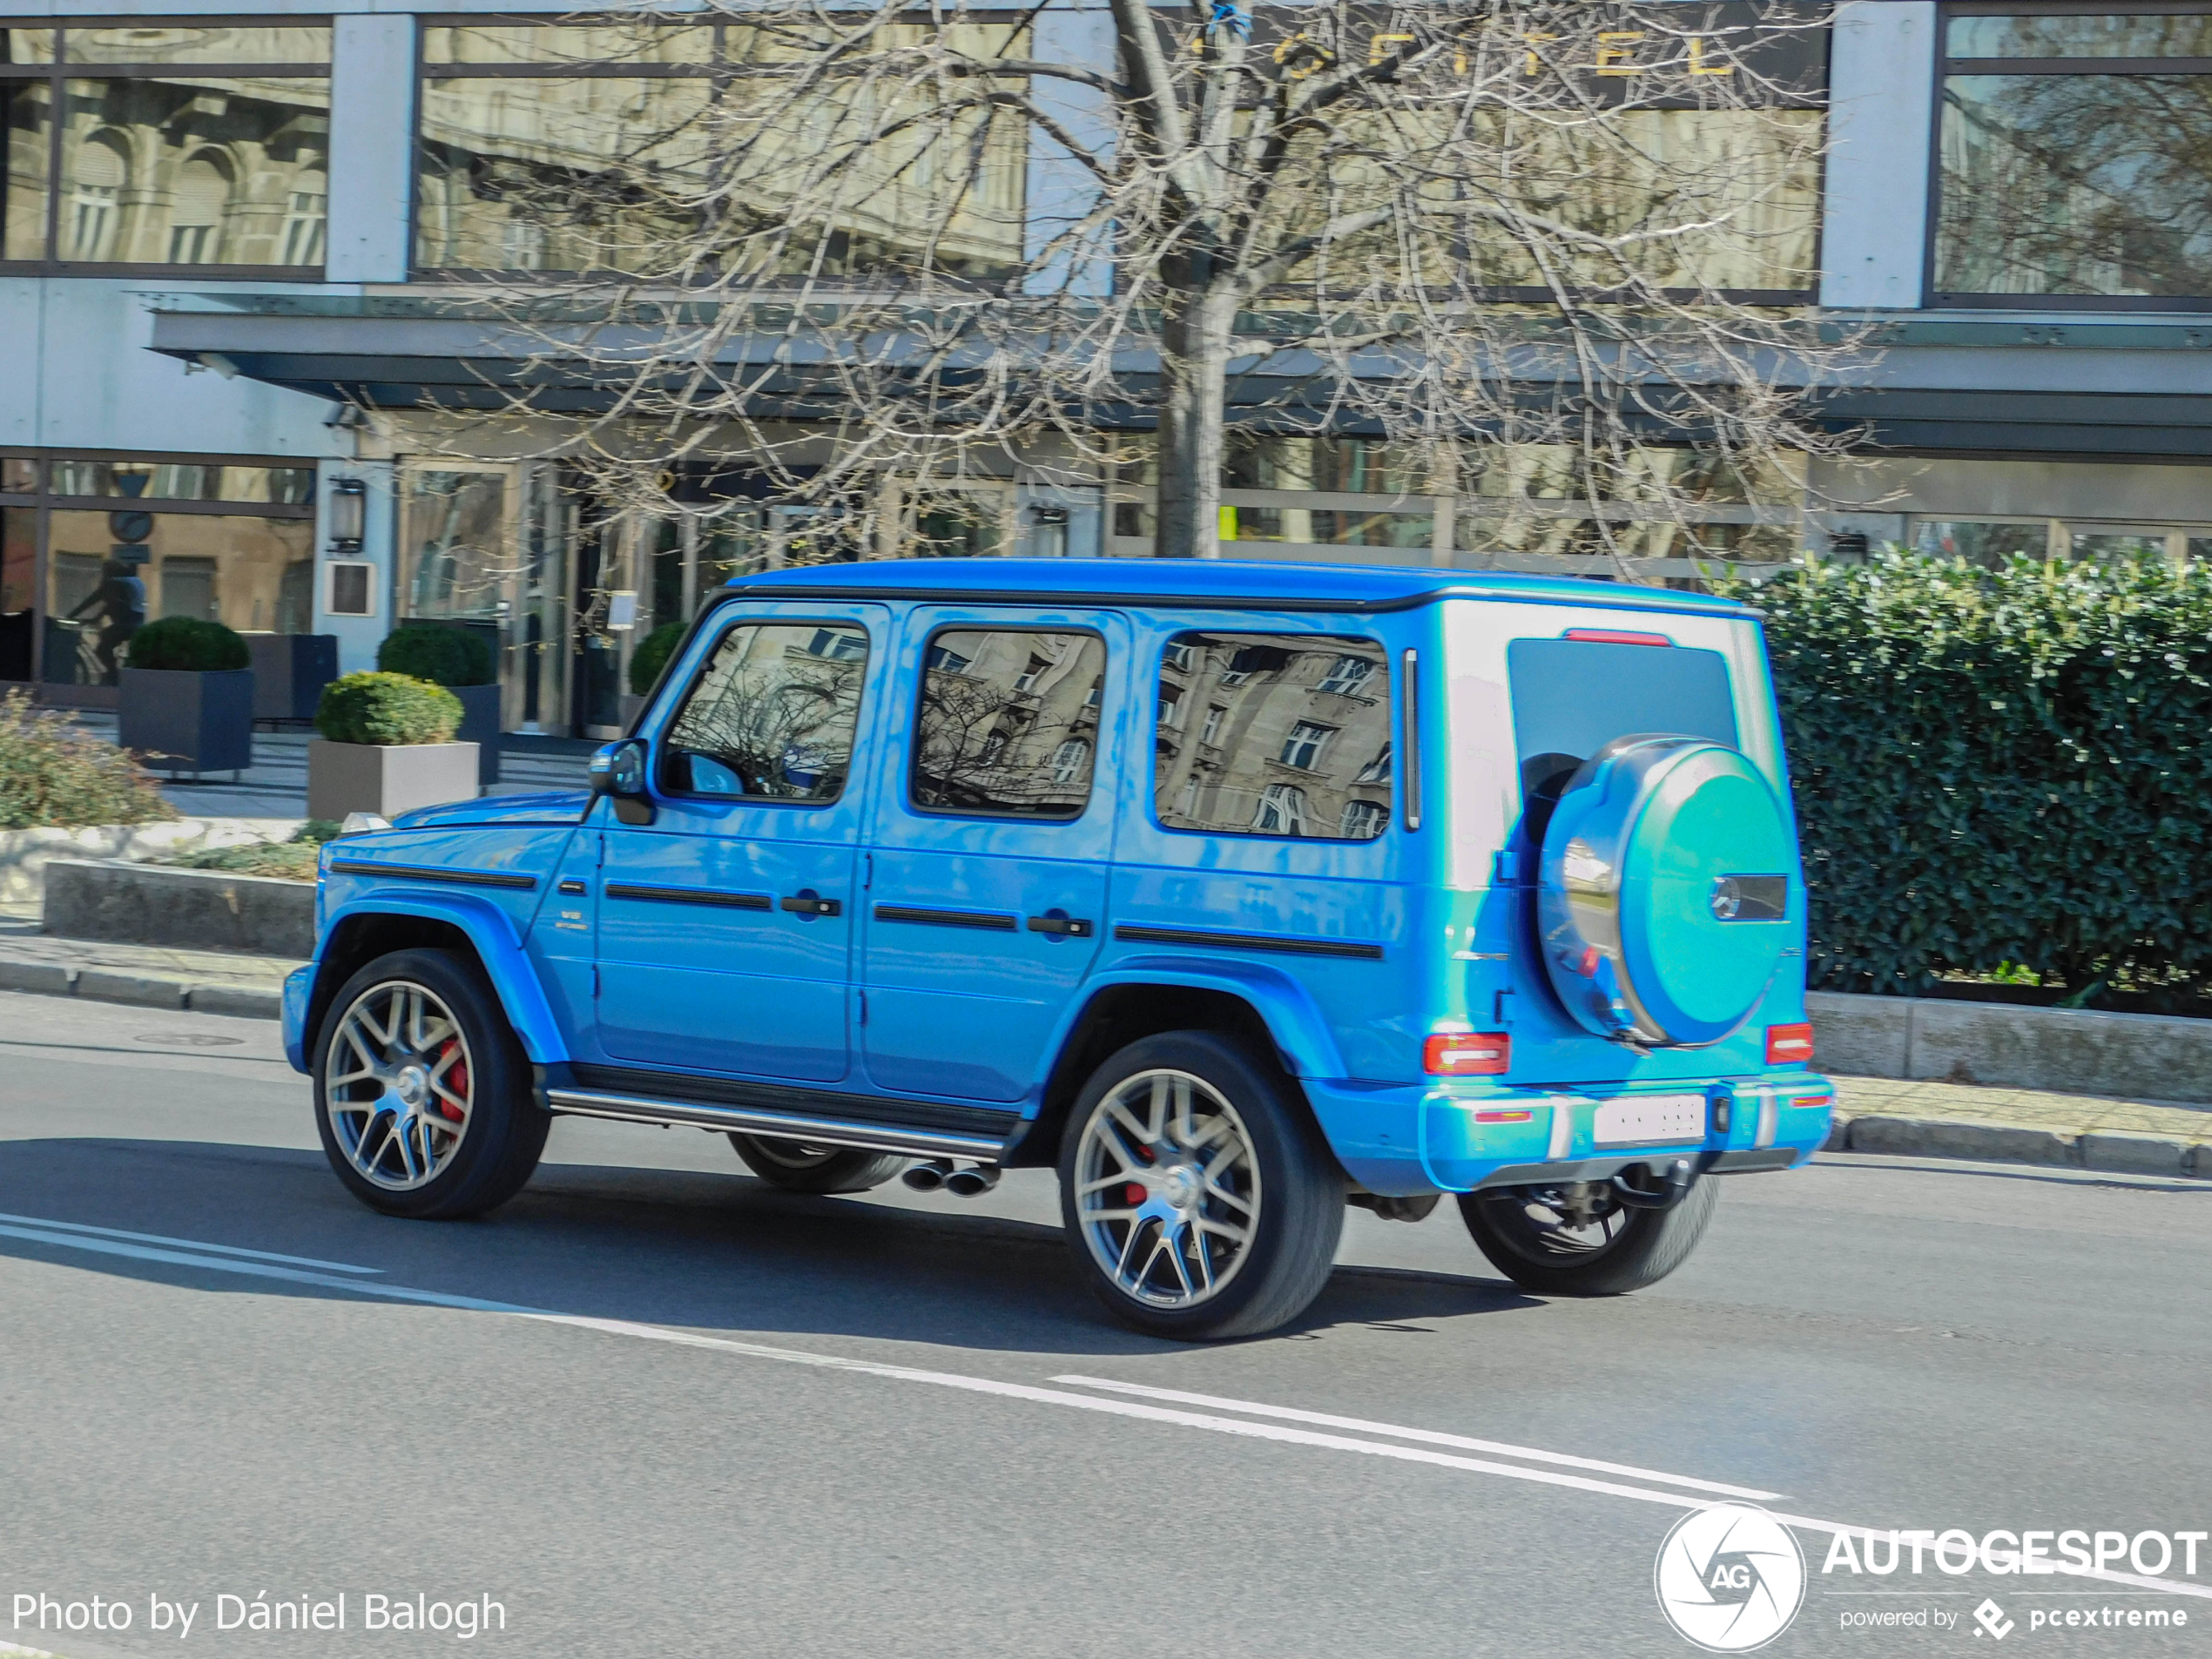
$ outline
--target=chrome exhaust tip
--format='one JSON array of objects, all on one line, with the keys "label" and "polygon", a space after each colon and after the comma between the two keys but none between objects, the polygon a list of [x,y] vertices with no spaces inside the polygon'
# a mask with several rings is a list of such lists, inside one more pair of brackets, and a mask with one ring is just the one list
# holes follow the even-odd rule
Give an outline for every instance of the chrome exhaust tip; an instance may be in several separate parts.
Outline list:
[{"label": "chrome exhaust tip", "polygon": [[941,1160],[932,1160],[915,1164],[904,1171],[901,1177],[903,1184],[910,1189],[918,1192],[933,1192],[947,1185],[953,1171],[949,1164]]},{"label": "chrome exhaust tip", "polygon": [[958,1170],[945,1177],[942,1184],[947,1191],[961,1197],[974,1197],[991,1190],[998,1183],[1000,1172],[995,1165],[981,1165]]}]

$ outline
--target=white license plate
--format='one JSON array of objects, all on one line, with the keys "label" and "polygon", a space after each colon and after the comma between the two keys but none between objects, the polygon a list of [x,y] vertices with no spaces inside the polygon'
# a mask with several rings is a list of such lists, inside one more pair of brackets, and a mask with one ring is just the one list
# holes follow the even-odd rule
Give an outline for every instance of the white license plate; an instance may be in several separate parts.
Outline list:
[{"label": "white license plate", "polygon": [[1595,1115],[1594,1138],[1597,1145],[1639,1144],[1704,1140],[1709,1104],[1702,1094],[1615,1099],[1600,1104]]}]

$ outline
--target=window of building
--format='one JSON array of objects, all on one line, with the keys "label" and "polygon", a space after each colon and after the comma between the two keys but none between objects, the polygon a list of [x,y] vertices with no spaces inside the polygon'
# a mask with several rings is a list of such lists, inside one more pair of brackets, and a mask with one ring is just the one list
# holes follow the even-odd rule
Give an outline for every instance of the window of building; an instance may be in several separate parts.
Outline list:
[{"label": "window of building", "polygon": [[[749,101],[782,98],[792,47],[787,32],[745,26],[630,20],[556,23],[488,17],[429,25],[422,35],[415,262],[423,271],[501,269],[534,272],[657,271],[673,241],[729,205],[718,182],[734,155],[746,157],[747,186],[726,257],[801,275],[853,276],[925,254],[938,272],[985,280],[1009,270],[1021,256],[1027,173],[1025,124],[981,114],[968,125],[900,121],[880,98],[825,82],[819,108],[795,120],[779,107],[772,125],[747,124]],[[941,513],[918,532],[974,552],[996,529]],[[791,238],[792,183],[825,170],[841,185],[811,190],[807,204],[822,211]],[[1014,43],[1008,25],[970,26]]]},{"label": "window of building", "polygon": [[[839,799],[849,774],[862,691],[868,638],[858,625],[738,624],[725,632],[671,725],[663,760],[663,786],[674,793],[822,804]],[[841,642],[834,650],[816,649],[825,632]]]},{"label": "window of building", "polygon": [[920,810],[967,815],[1067,820],[1080,816],[1090,795],[1097,716],[1092,692],[1102,685],[1107,662],[1104,643],[1094,635],[1013,630],[956,630],[940,632],[929,642],[916,715],[908,799]]},{"label": "window of building", "polygon": [[130,639],[148,621],[182,615],[220,622],[240,632],[310,632],[314,623],[314,469],[215,460],[17,455],[0,458],[0,680],[40,680],[54,687],[113,688],[129,659]]},{"label": "window of building", "polygon": [[0,264],[37,267],[251,268],[297,279],[315,275],[322,263],[327,199],[330,30],[319,23],[246,24],[159,18],[118,24],[0,30],[0,106],[4,106],[9,147]]},{"label": "window of building", "polygon": [[[1154,784],[1156,813],[1168,829],[1362,841],[1380,834],[1390,819],[1392,784],[1386,765],[1377,765],[1390,740],[1389,676],[1383,648],[1374,640],[1312,636],[1207,633],[1177,637],[1195,678],[1223,687],[1194,738],[1182,729],[1180,687],[1162,684]],[[1356,701],[1326,686],[1349,679],[1365,688]]]},{"label": "window of building", "polygon": [[2189,3],[2047,10],[1976,2],[1946,8],[1939,200],[1931,287],[1942,303],[2007,305],[2030,295],[2038,302],[2199,309],[2212,293],[2212,165],[2202,145],[2176,138],[2212,130],[2212,4]]}]

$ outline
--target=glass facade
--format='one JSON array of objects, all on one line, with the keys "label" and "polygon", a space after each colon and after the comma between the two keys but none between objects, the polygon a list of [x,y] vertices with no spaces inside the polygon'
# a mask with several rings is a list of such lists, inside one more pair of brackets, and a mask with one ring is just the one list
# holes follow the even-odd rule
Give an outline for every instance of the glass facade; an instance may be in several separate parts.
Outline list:
[{"label": "glass facade", "polygon": [[1939,301],[2015,297],[2195,304],[2212,292],[2212,8],[2103,14],[1952,15],[1946,23],[1938,217],[1932,286]]},{"label": "glass facade", "polygon": [[138,628],[164,617],[187,616],[219,622],[240,632],[303,633],[314,622],[314,469],[223,461],[17,455],[0,461],[0,680],[39,680],[56,685],[114,686]]},{"label": "glass facade", "polygon": [[[428,29],[424,34],[415,262],[422,270],[659,272],[695,280],[732,267],[860,275],[886,261],[927,257],[939,271],[980,277],[1006,270],[1021,253],[1026,166],[1024,129],[1014,120],[899,130],[900,110],[865,89],[826,85],[815,104],[796,110],[782,103],[789,79],[774,72],[804,49],[772,31],[733,26],[492,22]],[[671,253],[710,213],[729,213],[729,238]],[[734,207],[716,180],[736,157],[751,175]],[[802,223],[790,215],[802,192],[809,212]],[[968,25],[1002,41],[1004,27]]]},{"label": "glass facade", "polygon": [[0,30],[0,100],[4,100],[8,145],[4,213],[0,213],[0,261],[64,266],[255,267],[310,274],[323,263],[328,189],[329,31],[326,27],[167,24]]}]

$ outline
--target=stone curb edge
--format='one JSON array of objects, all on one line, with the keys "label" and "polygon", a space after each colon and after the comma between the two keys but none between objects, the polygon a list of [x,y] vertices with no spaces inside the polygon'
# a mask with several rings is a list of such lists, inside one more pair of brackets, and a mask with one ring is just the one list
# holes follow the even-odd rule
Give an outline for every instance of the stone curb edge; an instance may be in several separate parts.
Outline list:
[{"label": "stone curb edge", "polygon": [[171,977],[138,974],[99,968],[78,968],[62,964],[0,961],[0,991],[70,996],[121,1004],[248,1018],[278,1019],[281,1013],[281,992],[239,986],[205,984]]},{"label": "stone curb edge", "polygon": [[[1838,1114],[1824,1150],[2016,1163],[2107,1173],[2212,1180],[2212,1138],[2202,1142],[2118,1130],[2067,1131],[1992,1122],[1868,1114],[1851,1116]],[[2208,1114],[2207,1134],[2212,1136],[2212,1114]]]},{"label": "stone curb edge", "polygon": [[[2016,1163],[2113,1173],[2212,1180],[2212,1137],[2201,1143],[2122,1131],[2065,1131],[1987,1122],[1871,1114],[1847,1116],[1839,1113],[1824,1150]],[[76,996],[96,1001],[239,1017],[280,1018],[280,992],[242,987],[206,985],[179,979],[51,964],[0,961],[0,991]]]}]

